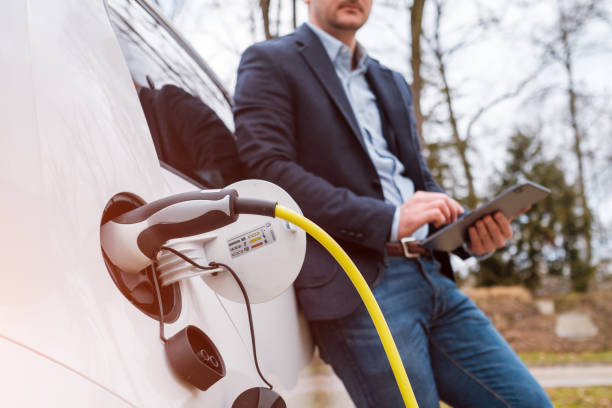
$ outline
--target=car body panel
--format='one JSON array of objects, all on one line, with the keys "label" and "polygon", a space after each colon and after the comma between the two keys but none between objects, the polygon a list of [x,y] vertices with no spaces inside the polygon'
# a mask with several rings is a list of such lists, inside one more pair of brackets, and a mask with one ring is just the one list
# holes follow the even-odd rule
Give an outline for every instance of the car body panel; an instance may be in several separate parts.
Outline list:
[{"label": "car body panel", "polygon": [[[144,406],[230,406],[234,398],[246,388],[261,385],[253,364],[244,306],[220,299],[199,278],[181,282],[183,309],[177,321],[165,327],[169,335],[192,323],[210,335],[225,360],[228,375],[204,393],[178,379],[170,370],[158,333],[159,323],[138,310],[117,290],[103,262],[99,239],[100,216],[109,198],[127,190],[149,202],[177,192],[198,189],[160,167],[134,87],[101,0],[10,0],[4,3],[0,23],[5,34],[0,39],[3,84],[0,99],[0,121],[2,125],[0,172],[2,195],[0,210],[3,218],[0,251],[2,262],[0,293],[0,360],[6,362],[1,385],[4,406],[23,406],[22,401],[45,402],[58,405],[102,407],[127,405]],[[306,326],[299,317],[292,290],[270,303],[254,308],[262,369],[283,389],[290,390],[301,368],[310,362],[312,348]],[[21,398],[27,393],[50,392],[46,399],[33,394],[31,400]]]}]

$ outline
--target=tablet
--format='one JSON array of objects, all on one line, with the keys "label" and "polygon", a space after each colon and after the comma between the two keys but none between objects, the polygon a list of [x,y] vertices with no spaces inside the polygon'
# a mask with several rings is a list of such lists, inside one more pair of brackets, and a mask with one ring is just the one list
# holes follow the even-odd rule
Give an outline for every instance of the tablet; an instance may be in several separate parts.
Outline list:
[{"label": "tablet", "polygon": [[473,225],[476,221],[486,215],[501,211],[508,218],[514,216],[523,209],[546,197],[550,192],[550,190],[533,182],[525,181],[514,186],[504,191],[492,200],[482,205],[473,211],[464,213],[456,222],[447,225],[420,242],[420,246],[429,249],[451,252],[459,247],[467,240],[468,228]]}]

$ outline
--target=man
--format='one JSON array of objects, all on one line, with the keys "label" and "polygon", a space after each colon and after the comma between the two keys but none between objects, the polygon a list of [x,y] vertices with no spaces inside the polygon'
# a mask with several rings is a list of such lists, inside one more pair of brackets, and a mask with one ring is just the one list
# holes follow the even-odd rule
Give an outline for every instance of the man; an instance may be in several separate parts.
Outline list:
[{"label": "man", "polygon": [[[373,291],[394,336],[420,407],[437,407],[440,398],[455,407],[496,406],[544,407],[552,405],[545,393],[479,309],[457,289],[447,253],[433,253],[411,246],[413,253],[407,258],[397,240],[408,237],[420,240],[436,228],[456,220],[463,210],[458,203],[443,193],[426,167],[417,138],[410,88],[402,77],[368,57],[354,36],[370,15],[371,0],[307,0],[310,21],[286,37],[254,45],[245,51],[240,64],[235,95],[235,120],[240,154],[250,176],[271,180],[286,189],[299,203],[305,215],[333,235],[353,259]],[[399,407],[404,405],[376,332],[357,293],[333,259],[315,242],[309,239],[303,268],[295,283],[296,293],[323,359],[332,365],[358,407]],[[469,251],[479,256],[502,246],[512,234],[509,222],[501,213],[478,221],[470,230]],[[463,249],[458,254],[468,256]]]}]

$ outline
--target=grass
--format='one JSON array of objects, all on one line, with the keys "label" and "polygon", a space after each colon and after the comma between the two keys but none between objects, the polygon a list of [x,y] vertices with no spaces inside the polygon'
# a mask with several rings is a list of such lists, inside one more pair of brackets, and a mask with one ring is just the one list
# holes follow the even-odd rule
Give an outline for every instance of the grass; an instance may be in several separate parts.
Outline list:
[{"label": "grass", "polygon": [[[595,387],[578,387],[556,388],[547,388],[546,390],[553,403],[556,408],[608,408],[612,407],[612,386],[599,386]],[[450,408],[449,406],[441,402],[439,408]]]},{"label": "grass", "polygon": [[612,407],[612,386],[598,386],[594,387],[583,387],[553,388],[545,389],[553,402],[555,407],[562,408],[597,408]]},{"label": "grass", "polygon": [[551,365],[574,364],[612,364],[612,350],[608,350],[606,351],[589,351],[573,353],[538,352],[518,353],[524,363],[530,365]]}]

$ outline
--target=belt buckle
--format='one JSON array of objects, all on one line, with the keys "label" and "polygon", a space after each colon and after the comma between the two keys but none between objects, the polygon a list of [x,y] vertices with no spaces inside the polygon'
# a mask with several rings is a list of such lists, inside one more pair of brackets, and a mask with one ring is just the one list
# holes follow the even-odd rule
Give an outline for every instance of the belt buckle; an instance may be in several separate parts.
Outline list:
[{"label": "belt buckle", "polygon": [[417,258],[421,255],[418,253],[410,252],[408,245],[408,243],[418,241],[413,237],[404,237],[400,239],[405,259],[406,258]]}]

